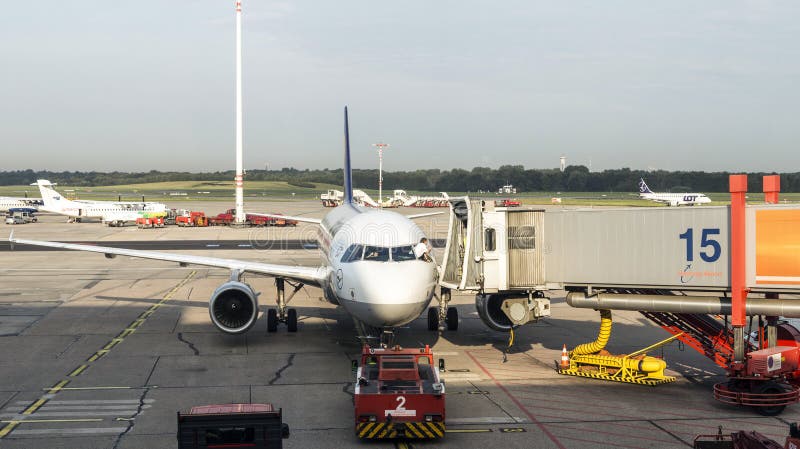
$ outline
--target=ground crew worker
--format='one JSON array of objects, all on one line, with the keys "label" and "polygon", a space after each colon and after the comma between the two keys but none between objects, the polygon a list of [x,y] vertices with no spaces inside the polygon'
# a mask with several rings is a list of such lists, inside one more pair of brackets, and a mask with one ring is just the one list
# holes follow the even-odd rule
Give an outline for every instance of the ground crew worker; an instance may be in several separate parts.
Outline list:
[{"label": "ground crew worker", "polygon": [[427,238],[423,237],[420,241],[414,248],[414,254],[416,258],[424,261],[428,262],[432,261],[431,257],[429,253],[430,249],[429,247]]}]

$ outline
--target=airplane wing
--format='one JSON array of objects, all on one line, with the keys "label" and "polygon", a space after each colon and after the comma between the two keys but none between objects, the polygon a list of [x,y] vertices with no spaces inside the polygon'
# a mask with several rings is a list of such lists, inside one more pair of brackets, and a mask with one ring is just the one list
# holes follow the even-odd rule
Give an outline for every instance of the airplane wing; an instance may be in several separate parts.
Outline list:
[{"label": "airplane wing", "polygon": [[406,215],[406,218],[411,219],[421,218],[424,217],[438,215],[444,214],[446,212],[440,211],[438,212],[432,212],[416,214]]},{"label": "airplane wing", "polygon": [[251,215],[262,217],[293,220],[295,221],[316,224],[321,224],[321,219],[314,218],[308,217],[292,216],[276,214],[249,213],[246,214]]},{"label": "airplane wing", "polygon": [[301,282],[308,285],[320,286],[327,277],[327,269],[323,267],[311,267],[270,264],[238,260],[151,251],[137,250],[58,242],[31,240],[14,238],[12,233],[9,237],[9,243],[18,244],[102,253],[108,258],[112,258],[118,255],[157,260],[176,262],[182,265],[188,264],[220,268],[267,275]]}]

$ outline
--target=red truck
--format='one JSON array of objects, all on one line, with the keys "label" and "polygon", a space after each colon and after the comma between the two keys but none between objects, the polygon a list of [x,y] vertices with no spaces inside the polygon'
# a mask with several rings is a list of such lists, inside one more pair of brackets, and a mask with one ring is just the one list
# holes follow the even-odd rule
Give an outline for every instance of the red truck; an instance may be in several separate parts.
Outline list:
[{"label": "red truck", "polygon": [[[245,225],[250,226],[296,226],[298,222],[294,220],[272,217],[268,217],[256,214],[246,214],[245,221]],[[235,219],[235,209],[228,209],[226,212],[218,214],[217,216],[209,218],[209,225],[230,225],[234,223]]]},{"label": "red truck", "polygon": [[150,228],[160,228],[164,227],[165,221],[163,217],[140,217],[136,219],[137,227],[141,229]]},{"label": "red truck", "polygon": [[205,227],[209,225],[208,221],[208,217],[205,216],[204,212],[192,211],[185,211],[179,215],[175,216],[175,225],[183,227]]},{"label": "red truck", "polygon": [[503,199],[501,200],[496,200],[495,202],[495,206],[498,207],[520,207],[522,203],[518,200],[507,199]]},{"label": "red truck", "polygon": [[[428,346],[422,348],[404,349],[399,346],[388,348],[372,348],[365,345],[362,350],[360,365],[354,361],[356,372],[356,381],[354,393],[355,413],[355,432],[358,437],[364,439],[410,438],[415,439],[441,439],[445,433],[445,385],[434,362],[433,354]],[[443,370],[443,360],[438,364]]]}]

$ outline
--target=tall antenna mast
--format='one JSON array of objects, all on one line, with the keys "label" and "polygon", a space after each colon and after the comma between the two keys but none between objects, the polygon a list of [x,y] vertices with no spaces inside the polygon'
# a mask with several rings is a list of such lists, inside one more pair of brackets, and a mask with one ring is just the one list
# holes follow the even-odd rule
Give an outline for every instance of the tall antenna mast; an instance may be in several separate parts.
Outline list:
[{"label": "tall antenna mast", "polygon": [[236,8],[236,23],[235,27],[236,51],[236,81],[235,85],[236,107],[236,164],[235,187],[235,223],[244,225],[245,217],[243,199],[243,136],[242,113],[242,57],[241,34],[241,0],[237,0],[235,4]]}]

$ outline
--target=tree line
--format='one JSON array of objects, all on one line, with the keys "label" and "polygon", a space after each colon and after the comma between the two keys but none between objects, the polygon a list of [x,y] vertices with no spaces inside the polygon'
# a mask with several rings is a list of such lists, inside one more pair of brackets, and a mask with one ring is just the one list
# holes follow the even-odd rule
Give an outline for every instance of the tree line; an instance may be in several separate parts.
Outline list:
[{"label": "tree line", "polygon": [[[437,169],[384,172],[384,190],[403,189],[411,191],[437,191],[460,192],[494,191],[506,184],[513,184],[519,192],[542,191],[597,192],[630,192],[636,190],[640,178],[644,178],[653,191],[670,191],[727,192],[729,172],[678,171],[648,171],[625,168],[590,172],[587,167],[579,165],[568,166],[562,173],[559,169],[528,169],[520,165],[505,165],[498,168],[476,167],[470,170],[460,169],[443,170]],[[98,186],[177,181],[233,181],[234,171],[202,172],[198,173],[150,171],[141,173],[123,172],[97,172],[17,170],[0,172],[0,185],[22,185],[34,183],[38,179],[45,179],[65,185],[78,186]],[[246,172],[245,180],[262,181],[283,181],[298,185],[313,183],[342,184],[342,169],[303,170],[292,168],[284,168],[280,170],[250,170]],[[358,189],[378,189],[378,170],[358,169],[353,171],[354,184]],[[781,173],[781,192],[800,192],[800,172]],[[761,192],[762,175],[775,173],[749,173],[749,191]]]}]

